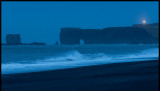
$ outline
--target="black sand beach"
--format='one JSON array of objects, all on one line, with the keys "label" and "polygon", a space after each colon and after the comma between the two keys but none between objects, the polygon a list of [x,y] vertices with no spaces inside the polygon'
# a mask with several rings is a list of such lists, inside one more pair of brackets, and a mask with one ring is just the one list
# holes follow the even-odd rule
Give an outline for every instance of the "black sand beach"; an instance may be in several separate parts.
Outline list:
[{"label": "black sand beach", "polygon": [[2,91],[158,91],[159,87],[158,88],[159,82],[158,83],[159,77],[159,71],[158,73],[159,62],[158,60],[154,60],[152,61],[137,62],[125,63],[107,64],[103,65],[75,68],[60,70],[47,71],[41,72],[25,73],[19,74],[5,75],[1,75],[2,77]]}]

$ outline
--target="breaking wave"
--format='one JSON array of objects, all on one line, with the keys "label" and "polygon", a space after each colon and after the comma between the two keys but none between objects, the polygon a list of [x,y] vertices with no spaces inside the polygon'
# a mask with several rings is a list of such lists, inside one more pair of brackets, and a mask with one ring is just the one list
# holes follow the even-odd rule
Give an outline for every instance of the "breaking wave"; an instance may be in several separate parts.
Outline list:
[{"label": "breaking wave", "polygon": [[55,70],[59,69],[74,68],[84,66],[94,65],[107,64],[115,63],[132,62],[140,61],[153,60],[158,60],[159,58],[159,53],[158,48],[153,48],[145,50],[144,50],[137,53],[132,54],[118,55],[108,55],[103,53],[89,54],[82,54],[80,53],[76,50],[70,51],[60,56],[56,57],[46,58],[48,59],[37,60],[33,62],[29,63],[10,63],[2,64],[2,74],[10,74],[19,73],[36,72],[40,71]]}]

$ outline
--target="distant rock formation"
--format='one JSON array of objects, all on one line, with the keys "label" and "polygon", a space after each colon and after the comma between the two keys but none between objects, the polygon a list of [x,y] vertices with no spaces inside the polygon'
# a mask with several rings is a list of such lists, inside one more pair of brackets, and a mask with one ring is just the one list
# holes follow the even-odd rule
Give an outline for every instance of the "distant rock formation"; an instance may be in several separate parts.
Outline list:
[{"label": "distant rock formation", "polygon": [[9,45],[17,45],[21,44],[21,41],[20,34],[8,34],[6,37],[6,43]]},{"label": "distant rock formation", "polygon": [[132,26],[135,27],[143,28],[150,34],[155,37],[159,37],[159,23],[155,23],[151,24],[136,24]]},{"label": "distant rock formation", "polygon": [[136,24],[138,25],[134,25],[131,27],[113,27],[101,29],[89,29],[71,28],[62,28],[60,34],[60,40],[61,44],[80,44],[80,40],[81,40],[85,43],[83,44],[148,44],[159,43],[159,34],[158,36],[159,28],[159,24]]},{"label": "distant rock formation", "polygon": [[55,45],[59,45],[58,41],[56,41]]},{"label": "distant rock formation", "polygon": [[7,45],[5,43],[1,43],[1,45]]},{"label": "distant rock formation", "polygon": [[33,42],[31,43],[27,44],[29,45],[47,45],[45,43],[39,42]]},{"label": "distant rock formation", "polygon": [[47,45],[45,43],[39,42],[25,43],[21,43],[21,41],[20,34],[8,34],[6,37],[6,43],[1,43],[1,45]]}]

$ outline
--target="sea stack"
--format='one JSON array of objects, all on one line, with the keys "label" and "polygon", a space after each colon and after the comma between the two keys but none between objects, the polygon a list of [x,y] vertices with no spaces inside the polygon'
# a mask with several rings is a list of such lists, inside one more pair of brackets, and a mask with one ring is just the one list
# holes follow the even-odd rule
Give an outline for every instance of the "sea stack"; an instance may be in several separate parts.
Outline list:
[{"label": "sea stack", "polygon": [[21,44],[21,41],[20,34],[8,34],[6,37],[6,43],[9,45],[17,45]]},{"label": "sea stack", "polygon": [[55,45],[59,45],[58,41],[56,41]]}]

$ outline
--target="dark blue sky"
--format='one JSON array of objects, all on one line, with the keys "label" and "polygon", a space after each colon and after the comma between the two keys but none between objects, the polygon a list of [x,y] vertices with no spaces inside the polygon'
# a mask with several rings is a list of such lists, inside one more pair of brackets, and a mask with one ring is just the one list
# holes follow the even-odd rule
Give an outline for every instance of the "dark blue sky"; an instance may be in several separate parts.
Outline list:
[{"label": "dark blue sky", "polygon": [[88,28],[97,28],[101,29],[106,27],[131,26],[134,24],[138,24],[142,22],[143,18],[144,19],[149,23],[157,23],[159,19],[159,6],[158,1],[156,2],[102,2],[16,2],[18,1],[12,2],[7,1],[5,2],[3,1],[1,6],[2,10],[2,17],[1,15],[2,23],[2,41],[4,44],[6,34],[10,33],[13,34],[17,34],[17,33],[21,34],[22,41],[23,43],[27,43],[35,41],[40,42],[44,42],[48,44],[53,44],[56,42],[55,41],[59,40],[59,36],[60,28],[67,27]]}]

